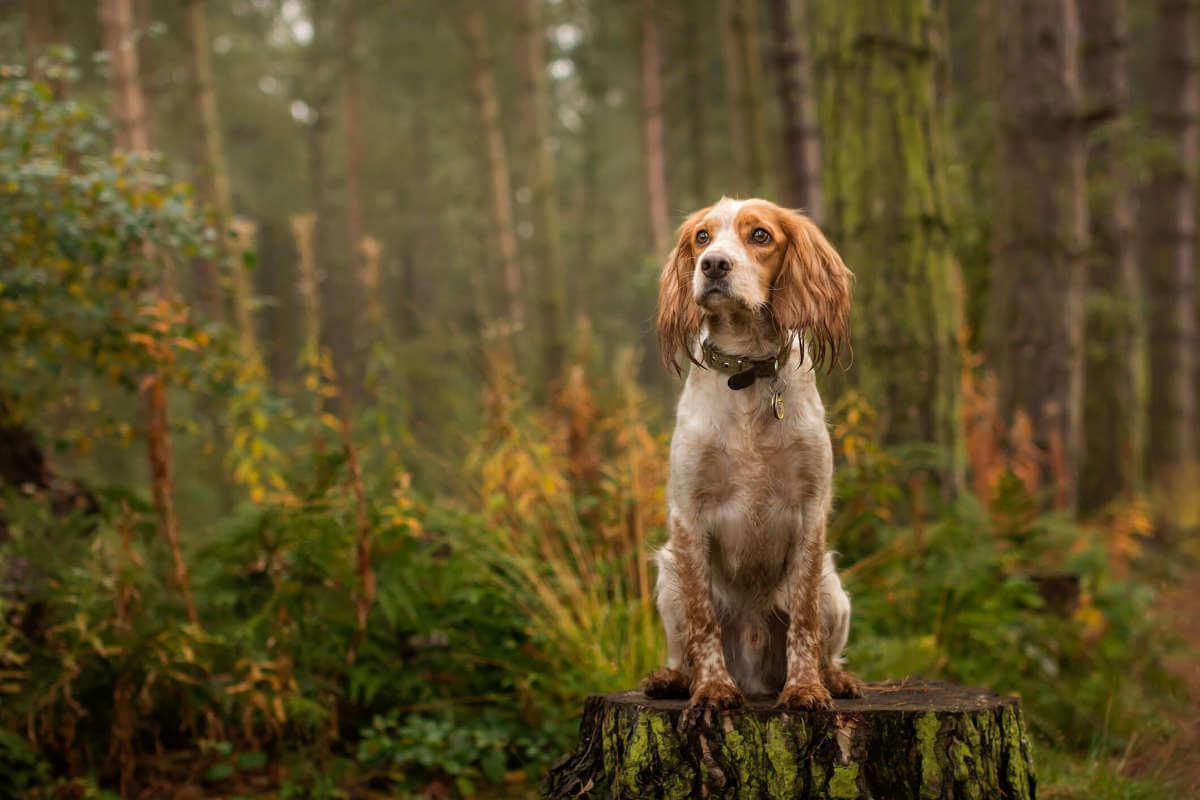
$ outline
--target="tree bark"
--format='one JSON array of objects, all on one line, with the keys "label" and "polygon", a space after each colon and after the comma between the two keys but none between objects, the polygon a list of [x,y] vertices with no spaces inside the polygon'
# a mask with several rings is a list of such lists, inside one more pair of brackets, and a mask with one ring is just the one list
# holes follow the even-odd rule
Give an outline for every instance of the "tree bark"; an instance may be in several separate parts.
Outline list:
[{"label": "tree bark", "polygon": [[493,57],[489,45],[485,16],[480,8],[473,6],[465,12],[463,23],[466,41],[472,60],[474,98],[485,141],[491,199],[491,213],[500,264],[507,329],[513,333],[524,325],[525,312],[517,238],[513,212],[509,162],[500,114],[499,95],[496,88]]},{"label": "tree bark", "polygon": [[361,195],[361,180],[364,149],[362,138],[361,113],[361,85],[358,49],[358,9],[357,0],[344,0],[341,49],[343,60],[342,110],[344,127],[345,147],[346,239],[350,251],[354,251],[362,240],[364,228]]},{"label": "tree bark", "polygon": [[862,700],[835,700],[833,710],[795,714],[779,711],[766,699],[725,714],[719,731],[683,734],[676,727],[685,701],[648,700],[639,691],[589,697],[585,706],[578,748],[552,767],[542,786],[543,798],[736,798],[753,800],[874,797],[892,800],[971,797],[1033,800],[1037,788],[1031,753],[1017,699],[947,683],[881,683],[868,686]]},{"label": "tree bark", "polygon": [[172,558],[173,580],[183,599],[189,621],[198,625],[199,617],[191,589],[188,569],[182,555],[178,522],[174,504],[173,463],[165,382],[160,372],[147,377],[144,386],[147,402],[147,415],[149,422],[147,437],[149,461],[151,470],[153,501],[159,520],[159,532],[167,544]]},{"label": "tree bark", "polygon": [[1146,327],[1142,294],[1142,277],[1137,254],[1132,190],[1133,176],[1125,155],[1130,145],[1127,0],[1090,0],[1080,6],[1086,116],[1100,126],[1089,136],[1088,171],[1092,243],[1086,304],[1085,393],[1084,420],[1086,454],[1080,473],[1080,509],[1085,515],[1141,489],[1145,453],[1146,397]]},{"label": "tree bark", "polygon": [[784,202],[791,206],[803,208],[809,216],[819,223],[823,222],[823,196],[821,182],[821,149],[816,107],[816,90],[809,44],[810,18],[808,12],[808,0],[769,0],[774,40],[780,106],[783,119],[782,141],[786,168]]},{"label": "tree bark", "polygon": [[[212,71],[210,42],[205,0],[190,0],[187,12],[192,61],[195,101],[200,118],[208,180],[204,184],[205,192],[216,213],[220,235],[219,242],[220,252],[230,263],[230,298],[241,351],[247,364],[260,365],[261,360],[252,308],[253,289],[250,277],[240,257],[234,258],[230,229],[234,214],[231,184]],[[211,269],[202,273],[202,280],[210,285],[204,288],[216,295],[216,275]]]},{"label": "tree bark", "polygon": [[117,147],[127,151],[142,153],[150,150],[149,131],[146,104],[139,77],[137,42],[134,29],[131,0],[100,0],[100,16],[104,45],[111,57],[109,83],[112,96],[111,106]]},{"label": "tree bark", "polygon": [[[1149,313],[1150,366],[1149,418],[1147,455],[1149,476],[1157,489],[1175,495],[1174,500],[1185,500],[1190,493],[1194,511],[1197,451],[1196,364],[1196,185],[1200,143],[1200,40],[1200,12],[1196,0],[1158,0],[1156,59],[1150,91],[1152,128],[1165,150],[1153,165],[1152,176],[1142,207],[1145,264]],[[1182,508],[1169,515],[1180,519]]]},{"label": "tree bark", "polygon": [[[147,451],[151,475],[153,502],[158,520],[158,532],[168,546],[172,557],[174,580],[185,604],[189,621],[198,624],[199,618],[190,587],[189,575],[181,550],[178,521],[174,505],[174,482],[165,365],[160,363],[142,381],[142,390],[146,396]],[[132,152],[146,155],[151,149],[147,109],[141,86],[139,66],[130,0],[101,0],[100,11],[103,39],[112,57],[110,81],[117,145]],[[172,293],[164,266],[161,295],[168,298]],[[142,257],[148,261],[155,257],[150,243],[142,243]]]},{"label": "tree bark", "polygon": [[733,124],[732,139],[739,163],[739,174],[735,177],[734,189],[743,196],[769,196],[767,173],[768,153],[763,92],[764,80],[758,40],[758,23],[757,0],[722,0],[722,14],[724,22],[725,63],[730,103],[730,117]]},{"label": "tree bark", "polygon": [[[362,120],[361,59],[359,40],[360,30],[360,5],[358,0],[344,0],[341,22],[341,52],[343,60],[342,91],[342,105],[345,158],[346,248],[354,277],[347,288],[351,307],[357,308],[372,302],[367,295],[367,264],[361,258],[365,226],[362,199],[362,176],[365,153]],[[345,390],[361,386],[366,364],[362,356],[376,340],[377,330],[363,330],[365,320],[353,315],[346,321],[355,328],[353,338],[357,345],[349,354],[351,361],[340,365]]]},{"label": "tree bark", "polygon": [[551,148],[549,99],[545,73],[544,36],[539,9],[539,0],[520,0],[518,7],[518,35],[522,57],[520,90],[523,97],[522,105],[530,111],[526,115],[525,161],[535,212],[533,236],[533,250],[538,272],[537,292],[540,315],[543,356],[543,379],[548,387],[558,383],[564,374],[567,340],[566,289],[553,152]]},{"label": "tree bark", "polygon": [[943,165],[945,114],[937,102],[936,78],[944,38],[930,0],[868,0],[852,3],[829,0],[822,6],[822,40],[829,49],[822,56],[831,101],[823,106],[829,197],[825,210],[828,231],[855,275],[854,366],[849,376],[877,410],[883,438],[889,443],[919,441],[937,443],[946,455],[942,485],[952,490],[962,485],[965,460],[961,416],[961,345],[963,290],[949,235],[951,225]]},{"label": "tree bark", "polygon": [[642,113],[643,171],[653,251],[657,257],[664,257],[668,249],[671,235],[668,208],[665,161],[663,103],[660,45],[661,34],[655,0],[641,0],[639,25],[640,41],[640,66]]},{"label": "tree bark", "polygon": [[700,40],[697,19],[699,15],[689,2],[682,2],[676,11],[684,18],[682,50],[685,69],[685,93],[687,106],[685,112],[688,137],[692,199],[689,207],[698,208],[715,201],[709,194],[707,177],[710,167],[708,163],[708,139],[706,105],[704,60],[702,50],[697,44]]},{"label": "tree bark", "polygon": [[1083,437],[1083,309],[1088,218],[1085,176],[1085,145],[1081,114],[1078,17],[1075,0],[1021,0],[998,8],[992,23],[999,73],[996,111],[997,141],[992,277],[987,337],[989,361],[999,380],[999,412],[1010,430],[1020,417],[1028,417],[1043,466],[1042,485],[1053,489],[1055,506],[1075,510]]}]

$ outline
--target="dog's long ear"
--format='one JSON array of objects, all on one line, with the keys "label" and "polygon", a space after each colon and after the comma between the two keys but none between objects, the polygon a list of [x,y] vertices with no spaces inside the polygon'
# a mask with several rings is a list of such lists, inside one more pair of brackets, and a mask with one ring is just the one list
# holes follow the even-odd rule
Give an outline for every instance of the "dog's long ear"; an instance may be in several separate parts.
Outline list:
[{"label": "dog's long ear", "polygon": [[693,362],[692,343],[701,326],[701,310],[693,296],[692,277],[695,266],[695,256],[693,237],[696,224],[701,220],[707,208],[693,214],[681,225],[677,233],[677,242],[661,272],[657,305],[656,324],[662,362],[678,374],[683,374],[679,357],[680,350]]},{"label": "dog's long ear", "polygon": [[784,329],[808,331],[814,367],[826,362],[831,366],[839,361],[842,350],[850,345],[850,318],[853,275],[837,252],[817,226],[806,216],[798,212],[783,211],[782,226],[786,230],[789,241],[783,264],[772,288],[770,306],[777,324]]}]

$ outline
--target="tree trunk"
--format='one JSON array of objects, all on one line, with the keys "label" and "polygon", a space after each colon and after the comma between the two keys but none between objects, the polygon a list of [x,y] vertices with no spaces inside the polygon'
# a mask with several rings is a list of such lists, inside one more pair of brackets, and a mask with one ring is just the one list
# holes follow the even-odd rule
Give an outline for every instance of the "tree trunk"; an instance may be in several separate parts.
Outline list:
[{"label": "tree trunk", "polygon": [[1075,510],[1082,437],[1084,299],[1088,212],[1085,185],[1085,139],[1080,116],[1079,33],[1075,0],[1021,0],[998,8],[992,23],[999,72],[993,257],[987,342],[990,362],[999,379],[999,413],[1010,429],[1023,416],[1029,420],[1043,466],[1042,484],[1053,490],[1056,506]]},{"label": "tree trunk", "polygon": [[[189,620],[197,624],[199,620],[191,589],[187,567],[182,555],[177,517],[174,505],[174,480],[165,369],[162,363],[142,380],[142,390],[146,396],[146,431],[147,451],[151,475],[153,502],[158,520],[158,532],[168,546],[173,562],[174,580],[184,601]],[[100,13],[104,41],[112,57],[110,81],[117,145],[132,152],[144,154],[151,150],[146,103],[141,88],[139,66],[130,0],[101,0]],[[142,245],[142,257],[148,261],[154,258],[153,247],[147,242]],[[160,294],[169,298],[171,293],[165,269]]]},{"label": "tree trunk", "polygon": [[[362,175],[364,151],[361,105],[361,56],[359,52],[359,23],[360,5],[358,0],[344,0],[341,30],[341,52],[343,60],[342,91],[342,109],[344,126],[345,150],[346,251],[354,277],[346,287],[351,308],[357,308],[372,302],[367,296],[367,265],[361,258],[365,226],[362,202]],[[364,320],[352,315],[346,322],[354,328],[353,340],[359,344],[349,354],[351,361],[340,365],[345,390],[361,386],[366,364],[362,356],[375,343],[378,330],[362,330]]]},{"label": "tree trunk", "polygon": [[[200,117],[207,171],[206,194],[217,215],[217,222],[221,235],[219,241],[220,252],[230,263],[230,294],[242,355],[248,365],[260,365],[261,361],[252,308],[253,287],[241,257],[234,257],[230,229],[234,214],[231,185],[214,85],[210,54],[211,50],[205,0],[190,0],[188,7],[188,21],[192,60],[195,101]],[[203,287],[219,296],[215,291],[216,275],[210,271],[202,274],[202,280],[215,288]]]},{"label": "tree trunk", "polygon": [[660,44],[661,37],[655,0],[640,0],[640,62],[642,118],[643,170],[653,252],[656,257],[664,257],[668,249],[671,235],[668,210],[665,164],[664,131]]},{"label": "tree trunk", "polygon": [[768,153],[763,92],[764,80],[758,41],[758,23],[757,0],[722,0],[722,14],[724,21],[725,64],[730,102],[730,117],[733,123],[732,140],[738,159],[738,174],[733,185],[741,196],[769,196],[767,175]]},{"label": "tree trunk", "polygon": [[939,444],[946,455],[943,485],[948,489],[961,487],[965,462],[960,405],[962,305],[961,277],[952,251],[943,163],[944,109],[938,106],[935,81],[944,38],[930,0],[868,0],[852,3],[828,0],[823,7],[822,39],[830,49],[823,57],[831,100],[823,108],[830,202],[825,209],[828,230],[855,275],[854,366],[850,376],[878,411],[882,434],[888,443],[921,441]]},{"label": "tree trunk", "polygon": [[479,7],[472,7],[464,13],[464,34],[472,60],[474,99],[486,142],[487,165],[490,176],[491,214],[500,264],[507,330],[512,333],[520,330],[524,323],[525,311],[517,240],[512,201],[509,163],[500,114],[499,95],[496,89],[493,58],[490,50],[485,15]]},{"label": "tree trunk", "polygon": [[357,0],[344,0],[341,49],[343,60],[342,111],[343,115],[345,144],[346,241],[350,250],[354,251],[362,240],[364,228],[361,198],[361,178],[364,148],[362,138],[361,113],[361,86],[358,49],[358,9]]},{"label": "tree trunk", "polygon": [[891,800],[970,797],[1034,800],[1036,786],[1031,753],[1017,699],[944,683],[890,683],[868,686],[863,699],[834,701],[833,711],[792,714],[774,709],[770,700],[751,702],[746,709],[725,713],[720,730],[702,734],[678,733],[677,722],[686,701],[647,700],[639,691],[589,697],[585,706],[578,748],[551,768],[542,787],[543,798],[735,798],[751,800],[876,797]]},{"label": "tree trunk", "polygon": [[1082,513],[1095,512],[1110,502],[1141,489],[1145,450],[1146,374],[1146,339],[1141,277],[1137,255],[1132,191],[1133,177],[1125,156],[1130,145],[1127,0],[1090,0],[1080,6],[1086,116],[1104,126],[1089,137],[1088,166],[1092,244],[1086,309],[1085,387],[1084,423],[1086,456],[1081,466],[1079,500]]},{"label": "tree trunk", "polygon": [[319,358],[321,343],[321,318],[319,276],[316,264],[315,241],[316,215],[311,212],[292,215],[289,219],[295,242],[298,256],[298,291],[302,306],[301,318],[303,334],[301,353],[301,362],[312,362],[308,366],[314,366]]},{"label": "tree trunk", "polygon": [[524,98],[522,105],[528,109],[525,153],[526,167],[535,210],[533,248],[538,270],[537,292],[540,314],[543,355],[543,379],[548,387],[559,382],[564,373],[567,339],[566,292],[553,152],[551,148],[549,100],[545,74],[544,35],[539,8],[540,0],[520,0],[518,7],[518,34],[522,57],[520,90]]},{"label": "tree trunk", "polygon": [[707,156],[708,148],[704,60],[702,48],[696,45],[700,40],[697,19],[699,15],[689,2],[682,2],[676,11],[684,17],[682,49],[685,68],[686,123],[687,127],[692,199],[689,207],[698,208],[715,201],[709,194],[707,177],[710,167]]},{"label": "tree trunk", "polygon": [[785,173],[784,202],[794,207],[803,208],[809,216],[819,223],[823,221],[823,199],[821,181],[821,151],[816,108],[816,89],[808,40],[810,28],[807,0],[770,0],[772,29],[775,39],[775,60],[778,73],[777,80],[781,112],[783,117],[783,142]]},{"label": "tree trunk", "polygon": [[127,151],[143,153],[150,151],[149,130],[145,98],[140,82],[137,46],[130,0],[100,0],[100,16],[104,45],[111,57],[109,83],[112,99],[111,105],[117,147]]},{"label": "tree trunk", "polygon": [[381,298],[383,294],[381,260],[381,243],[373,237],[367,236],[360,241],[358,250],[363,260],[362,273],[362,284],[366,294],[365,317],[371,340],[375,345],[388,340],[387,322]]},{"label": "tree trunk", "polygon": [[174,504],[173,462],[169,426],[165,381],[160,373],[155,373],[146,379],[144,386],[147,402],[147,415],[149,422],[147,435],[148,451],[152,480],[153,501],[159,520],[159,532],[167,544],[172,557],[173,580],[183,599],[189,621],[198,625],[199,619],[190,585],[189,573],[182,555],[177,517]]},{"label": "tree trunk", "polygon": [[[1197,333],[1196,312],[1196,188],[1200,126],[1200,62],[1200,14],[1196,0],[1158,0],[1156,58],[1150,90],[1152,127],[1165,150],[1153,165],[1152,177],[1142,207],[1150,347],[1149,425],[1147,454],[1150,478],[1156,489],[1168,493],[1168,507],[1185,500],[1194,506],[1198,502],[1195,487],[1197,453],[1196,364]],[[1169,513],[1168,525],[1175,527],[1187,513],[1180,507]]]}]

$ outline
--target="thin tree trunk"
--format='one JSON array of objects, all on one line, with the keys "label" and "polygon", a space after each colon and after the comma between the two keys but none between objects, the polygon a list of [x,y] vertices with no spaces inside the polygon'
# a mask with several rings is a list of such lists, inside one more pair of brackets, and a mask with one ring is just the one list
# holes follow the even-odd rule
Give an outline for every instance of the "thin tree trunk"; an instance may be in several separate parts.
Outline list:
[{"label": "thin tree trunk", "polygon": [[961,418],[961,373],[962,287],[949,236],[951,228],[943,167],[945,112],[938,106],[935,82],[943,41],[930,0],[866,0],[854,3],[827,0],[821,39],[829,49],[823,59],[833,95],[841,100],[823,108],[830,194],[838,200],[826,209],[828,231],[856,276],[854,325],[855,359],[849,377],[875,406],[886,442],[921,441],[940,444],[946,456],[942,485],[949,491],[963,486],[965,456]]},{"label": "thin tree trunk", "polygon": [[[252,307],[253,287],[241,258],[229,258],[232,254],[230,227],[234,216],[231,184],[214,84],[210,53],[210,43],[205,0],[190,0],[188,7],[188,23],[192,60],[195,101],[200,118],[207,170],[206,193],[216,212],[221,235],[219,244],[221,254],[230,260],[230,294],[242,355],[248,365],[261,365],[261,360]],[[216,273],[210,268],[201,275],[207,290],[215,295]]]},{"label": "thin tree trunk", "polygon": [[567,344],[566,291],[554,159],[551,148],[549,99],[545,73],[544,34],[538,0],[520,0],[518,6],[518,33],[523,60],[520,91],[524,98],[522,105],[530,110],[526,117],[527,130],[525,151],[526,167],[535,210],[533,248],[538,270],[537,293],[540,312],[543,355],[543,379],[548,388],[563,379]]},{"label": "thin tree trunk", "polygon": [[663,256],[668,249],[671,232],[669,226],[665,162],[662,79],[661,81],[660,31],[655,0],[640,0],[640,62],[642,114],[643,168],[652,246],[656,256]]},{"label": "thin tree trunk", "polygon": [[321,319],[319,279],[316,263],[315,242],[316,214],[309,212],[290,216],[289,220],[297,248],[299,277],[298,288],[302,306],[301,318],[303,334],[301,352],[301,360],[316,363],[320,351]]},{"label": "thin tree trunk", "polygon": [[373,237],[365,236],[359,244],[359,252],[363,259],[362,282],[366,295],[365,316],[371,339],[375,344],[387,340],[387,323],[382,300],[382,274],[380,262],[381,252],[381,243]]},{"label": "thin tree trunk", "polygon": [[188,618],[193,623],[200,623],[191,588],[189,573],[182,555],[177,516],[174,505],[173,463],[165,382],[159,372],[147,377],[144,388],[147,400],[147,413],[149,424],[147,439],[149,460],[152,478],[153,501],[158,516],[159,532],[168,545],[173,565],[173,579],[183,598]]},{"label": "thin tree trunk", "polygon": [[485,15],[479,7],[472,6],[464,15],[464,35],[472,59],[474,95],[477,111],[486,142],[487,165],[490,177],[491,213],[500,265],[508,331],[515,332],[524,325],[525,312],[517,237],[513,211],[509,164],[495,80],[493,58],[490,50]]},{"label": "thin tree trunk", "polygon": [[763,94],[764,80],[758,41],[758,23],[757,0],[722,0],[722,13],[724,21],[725,64],[730,98],[730,117],[733,123],[732,140],[739,159],[739,174],[733,184],[739,193],[754,195],[768,195],[767,167],[769,159],[766,135],[765,110]]},{"label": "thin tree trunk", "polygon": [[113,99],[112,108],[116,142],[119,148],[132,152],[144,153],[150,150],[149,132],[145,98],[140,84],[137,47],[130,0],[100,0],[100,14],[104,46],[111,56],[109,84]]},{"label": "thin tree trunk", "polygon": [[[54,46],[64,44],[64,21],[60,0],[24,0],[25,32],[25,54],[30,76],[36,80],[43,80],[47,77],[42,69],[42,61]],[[61,99],[65,94],[65,85],[62,79],[50,79],[50,83],[55,97]]]},{"label": "thin tree trunk", "polygon": [[809,44],[809,28],[808,0],[769,0],[772,28],[775,39],[775,61],[778,73],[777,82],[783,125],[782,141],[786,168],[784,199],[787,204],[804,209],[809,216],[820,223],[823,216],[821,177],[821,152],[816,109],[816,90]]},{"label": "thin tree trunk", "polygon": [[342,108],[344,127],[346,165],[345,170],[346,216],[347,243],[351,249],[357,248],[362,239],[364,226],[361,199],[361,178],[364,148],[362,137],[361,114],[361,86],[358,49],[358,0],[343,0],[342,36],[343,76]]},{"label": "thin tree trunk", "polygon": [[1085,139],[1080,117],[1079,30],[1075,0],[1020,0],[999,7],[992,24],[998,64],[996,184],[988,352],[1000,384],[999,411],[1011,430],[1022,416],[1030,420],[1034,441],[1043,455],[1043,484],[1053,489],[1056,505],[1074,511],[1083,438],[1083,308],[1088,217],[1085,177]]},{"label": "thin tree trunk", "polygon": [[[174,505],[174,482],[166,380],[162,364],[143,379],[142,388],[147,400],[147,452],[151,475],[153,502],[158,520],[159,533],[168,546],[172,558],[174,579],[184,601],[189,621],[198,623],[199,619],[191,589],[188,571],[182,555],[177,517]],[[112,103],[118,146],[136,153],[147,153],[150,148],[147,108],[140,84],[139,66],[130,0],[101,0],[100,13],[104,41],[111,54],[111,72]],[[169,297],[171,292],[164,268],[162,295]],[[149,243],[143,245],[143,258],[151,259],[155,256]]]},{"label": "thin tree trunk", "polygon": [[1083,45],[1083,74],[1087,117],[1098,121],[1104,128],[1090,137],[1088,159],[1092,243],[1087,303],[1084,425],[1086,452],[1080,475],[1080,509],[1085,513],[1097,511],[1109,502],[1130,495],[1141,488],[1145,453],[1146,373],[1146,339],[1141,274],[1137,257],[1132,190],[1133,176],[1125,157],[1130,144],[1127,0],[1090,0],[1079,7]]},{"label": "thin tree trunk", "polygon": [[1195,0],[1158,0],[1156,56],[1150,90],[1152,127],[1166,151],[1153,165],[1152,177],[1142,204],[1144,249],[1149,315],[1150,364],[1149,420],[1147,453],[1149,477],[1157,490],[1167,493],[1168,525],[1175,527],[1188,514],[1176,504],[1188,501],[1193,512],[1198,501],[1195,484],[1197,455],[1196,360],[1197,337],[1196,304],[1196,185],[1200,143],[1200,29],[1200,7]]},{"label": "thin tree trunk", "polygon": [[699,40],[697,20],[698,14],[689,3],[681,3],[677,10],[684,18],[682,49],[684,56],[686,86],[685,91],[687,106],[685,112],[687,128],[692,198],[691,207],[698,208],[713,202],[716,198],[709,198],[707,176],[710,168],[707,157],[708,147],[704,63],[702,49],[697,44]]}]

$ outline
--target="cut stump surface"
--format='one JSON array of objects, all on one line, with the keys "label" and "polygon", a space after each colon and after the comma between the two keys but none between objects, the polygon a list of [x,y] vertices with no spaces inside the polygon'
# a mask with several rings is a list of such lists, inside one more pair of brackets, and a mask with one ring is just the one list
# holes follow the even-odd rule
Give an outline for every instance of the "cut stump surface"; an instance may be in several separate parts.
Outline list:
[{"label": "cut stump surface", "polygon": [[745,706],[725,713],[717,730],[681,733],[677,725],[686,700],[651,700],[637,690],[590,697],[586,700],[577,748],[552,767],[542,786],[543,798],[739,798],[770,799],[831,798],[888,800],[961,798],[1035,800],[1036,786],[1032,757],[1017,699],[980,689],[939,682],[890,682],[865,685],[862,699],[835,700],[831,711],[785,712],[773,707],[773,697],[749,701]]}]

